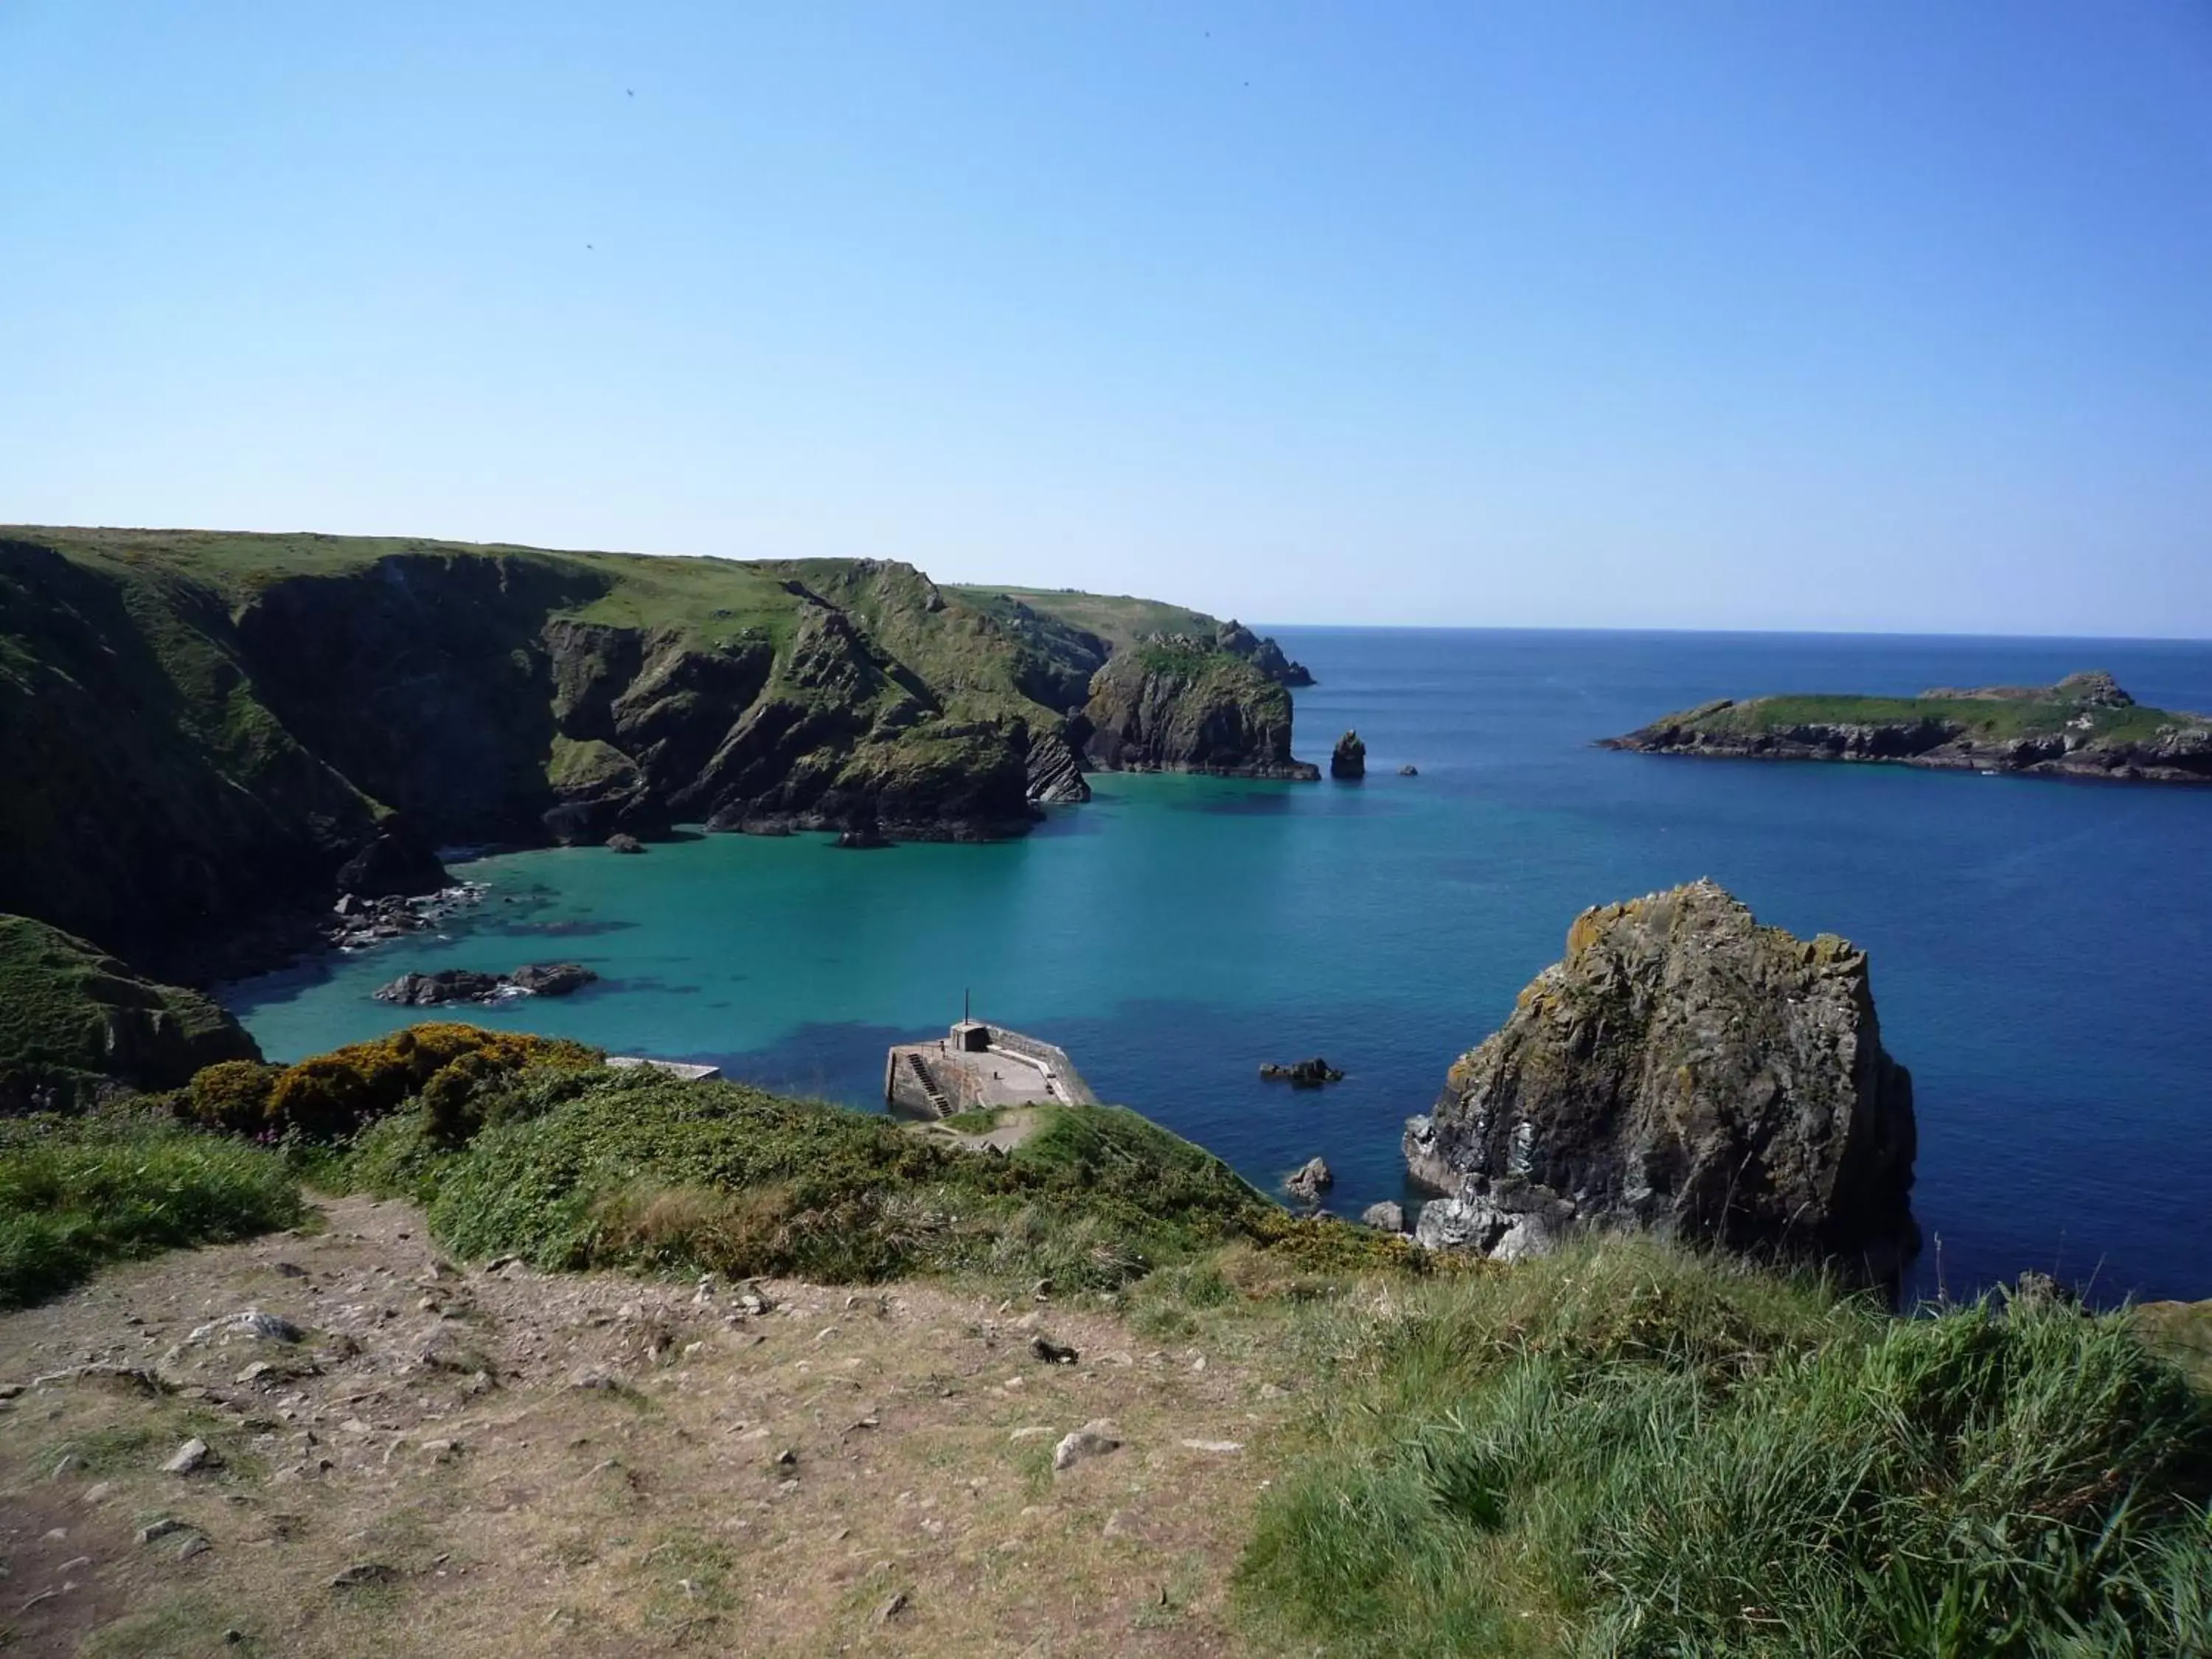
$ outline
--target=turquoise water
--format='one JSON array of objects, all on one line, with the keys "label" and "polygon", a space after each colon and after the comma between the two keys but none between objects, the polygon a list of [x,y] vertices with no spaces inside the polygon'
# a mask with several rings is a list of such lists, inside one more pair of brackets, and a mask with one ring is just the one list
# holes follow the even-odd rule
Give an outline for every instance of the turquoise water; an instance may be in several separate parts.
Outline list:
[{"label": "turquoise water", "polygon": [[[1498,1025],[1582,907],[1707,874],[1795,932],[1839,931],[1870,949],[1887,1046],[1915,1072],[1922,1140],[1916,1208],[1930,1237],[1921,1285],[1959,1291],[2036,1267],[2093,1283],[2097,1295],[2212,1296],[2212,1110],[2203,1057],[2212,1030],[2212,790],[2079,784],[1874,768],[1707,762],[1603,752],[1590,741],[1713,696],[1784,690],[1909,693],[1928,684],[2048,681],[2079,667],[2107,666],[2144,702],[2212,708],[2212,647],[2189,643],[1298,629],[1278,632],[1322,682],[1298,696],[1300,750],[1319,759],[1346,725],[1370,744],[1364,784],[1272,785],[1176,778],[1097,777],[1097,797],[1018,842],[839,853],[820,838],[699,837],[628,859],[587,848],[489,857],[466,867],[493,895],[441,940],[421,939],[231,987],[227,997],[274,1057],[291,1058],[408,1023],[368,993],[404,969],[579,959],[607,981],[568,1000],[531,1000],[467,1017],[584,1038],[617,1050],[711,1061],[767,1085],[874,1104],[885,1044],[942,1029],[971,990],[978,1012],[1064,1044],[1103,1097],[1133,1104],[1268,1185],[1316,1152],[1336,1170],[1340,1213],[1401,1192],[1398,1127],[1431,1100],[1450,1060]],[[1259,1083],[1258,1064],[1317,1053],[1348,1070],[1344,1085],[1308,1094]]]}]

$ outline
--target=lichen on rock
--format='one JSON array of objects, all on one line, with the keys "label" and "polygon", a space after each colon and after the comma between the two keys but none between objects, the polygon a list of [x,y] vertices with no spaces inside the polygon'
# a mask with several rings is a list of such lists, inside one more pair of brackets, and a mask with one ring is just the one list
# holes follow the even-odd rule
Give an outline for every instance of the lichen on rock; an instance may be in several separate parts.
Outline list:
[{"label": "lichen on rock", "polygon": [[1820,1261],[1857,1280],[1891,1282],[1918,1243],[1909,1206],[1916,1139],[1910,1075],[1882,1049],[1864,952],[1832,934],[1808,941],[1756,922],[1747,908],[1716,884],[1705,881],[1582,913],[1569,930],[1565,956],[1523,989],[1506,1024],[1454,1065],[1432,1112],[1408,1122],[1403,1149],[1414,1177],[1448,1197],[1425,1209],[1416,1230],[1425,1243],[1506,1255],[1542,1251],[1577,1225],[1642,1228],[1746,1252]]}]

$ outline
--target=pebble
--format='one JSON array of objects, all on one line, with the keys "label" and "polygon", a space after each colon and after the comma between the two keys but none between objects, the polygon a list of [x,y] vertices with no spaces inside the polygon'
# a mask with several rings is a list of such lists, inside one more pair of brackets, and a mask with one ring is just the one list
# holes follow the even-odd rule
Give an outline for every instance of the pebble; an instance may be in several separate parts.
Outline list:
[{"label": "pebble", "polygon": [[349,1565],[335,1575],[329,1582],[330,1589],[341,1589],[392,1583],[398,1577],[397,1571],[388,1565],[378,1562],[362,1562]]},{"label": "pebble", "polygon": [[1123,1443],[1119,1428],[1109,1419],[1095,1419],[1065,1437],[1055,1447],[1052,1462],[1055,1472],[1064,1471],[1085,1458],[1103,1455],[1119,1449]]},{"label": "pebble", "polygon": [[163,1472],[179,1474],[190,1474],[199,1471],[209,1465],[213,1458],[212,1449],[204,1440],[195,1437],[185,1441],[162,1467]]},{"label": "pebble", "polygon": [[142,1544],[149,1543],[175,1533],[186,1529],[187,1523],[174,1517],[161,1517],[141,1528],[137,1534],[137,1541]]}]

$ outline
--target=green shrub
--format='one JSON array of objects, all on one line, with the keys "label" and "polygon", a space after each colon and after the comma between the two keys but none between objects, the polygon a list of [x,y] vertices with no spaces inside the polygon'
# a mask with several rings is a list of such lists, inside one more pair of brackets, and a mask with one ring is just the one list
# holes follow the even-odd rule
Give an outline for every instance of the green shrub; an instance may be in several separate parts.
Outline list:
[{"label": "green shrub", "polygon": [[1213,1157],[1119,1108],[1055,1108],[1011,1155],[968,1150],[876,1115],[774,1096],[731,1083],[687,1084],[657,1073],[535,1068],[477,1078],[459,1066],[446,1072],[451,1100],[424,1100],[362,1135],[350,1161],[354,1181],[375,1190],[422,1198],[440,1238],[462,1254],[519,1253],[545,1267],[604,1265],[800,1274],[827,1282],[871,1281],[915,1272],[975,1272],[1012,1281],[1049,1278],[1063,1290],[1113,1290],[1158,1266],[1237,1242],[1291,1262],[1297,1251],[1346,1271],[1393,1265],[1406,1250],[1361,1229],[1289,1219]]},{"label": "green shrub", "polygon": [[2212,1407],[2119,1316],[2094,1317],[2060,1304],[1976,1305],[1898,1321],[1870,1306],[1646,1242],[1611,1241],[1423,1294],[1408,1310],[1347,1335],[1341,1380],[1312,1423],[1314,1451],[1268,1499],[1239,1578],[1253,1620],[1334,1654],[1570,1653],[1587,1656],[2202,1654],[2212,1572],[2203,1504],[2212,1492]]},{"label": "green shrub", "polygon": [[297,1185],[277,1157],[264,1149],[142,1115],[0,1120],[0,1308],[25,1305],[66,1290],[106,1262],[178,1247],[232,1240],[300,1223],[306,1212]]}]

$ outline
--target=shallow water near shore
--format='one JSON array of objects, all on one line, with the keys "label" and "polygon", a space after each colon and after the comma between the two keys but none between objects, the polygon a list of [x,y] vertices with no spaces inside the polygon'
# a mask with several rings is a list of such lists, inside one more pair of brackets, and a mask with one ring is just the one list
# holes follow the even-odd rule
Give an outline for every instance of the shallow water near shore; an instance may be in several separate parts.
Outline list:
[{"label": "shallow water near shore", "polygon": [[[1278,629],[1322,683],[1297,695],[1299,752],[1319,761],[1346,726],[1368,742],[1366,781],[1296,785],[1100,775],[1096,797],[1016,842],[837,852],[822,837],[703,836],[623,858],[595,848],[501,855],[462,866],[490,896],[446,931],[234,984],[224,994],[273,1058],[293,1059],[427,1017],[372,1001],[372,989],[404,970],[580,960],[606,981],[568,1000],[523,999],[456,1017],[580,1037],[617,1051],[719,1063],[729,1075],[865,1106],[879,1103],[885,1045],[941,1030],[971,991],[977,1013],[1062,1044],[1102,1098],[1126,1103],[1216,1152],[1263,1188],[1318,1152],[1337,1172],[1329,1206],[1342,1214],[1403,1192],[1399,1127],[1431,1102],[1451,1060],[1498,1025],[1583,908],[1710,874],[1775,925],[1844,934],[1869,950],[1886,1046],[1914,1072],[1921,1142],[1915,1209],[1929,1237],[1916,1289],[1963,1293],[2033,1267],[2091,1285],[2095,1297],[2212,1297],[2212,1108],[2203,1054],[2212,1036],[2212,788],[2089,784],[1866,766],[1707,761],[1610,753],[1592,742],[1714,696],[1789,690],[1907,695],[1934,684],[2046,683],[2078,668],[2107,667],[2145,704],[2212,709],[2212,645],[2174,642],[1458,630]],[[1261,1082],[1258,1066],[1317,1054],[1346,1070],[1346,1082],[1312,1092]]]}]

